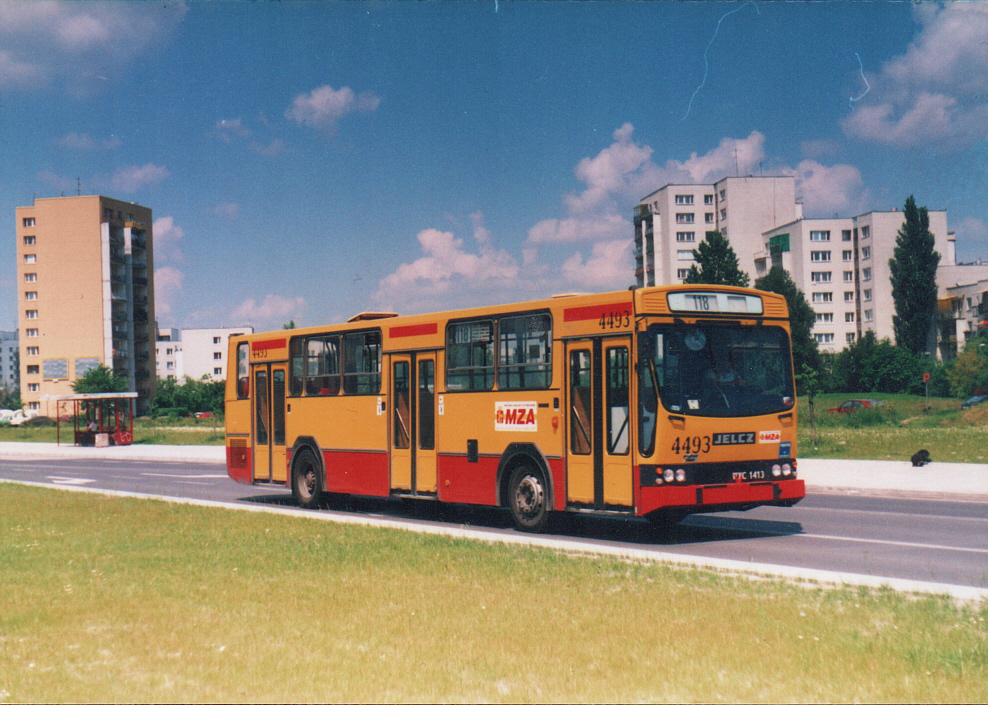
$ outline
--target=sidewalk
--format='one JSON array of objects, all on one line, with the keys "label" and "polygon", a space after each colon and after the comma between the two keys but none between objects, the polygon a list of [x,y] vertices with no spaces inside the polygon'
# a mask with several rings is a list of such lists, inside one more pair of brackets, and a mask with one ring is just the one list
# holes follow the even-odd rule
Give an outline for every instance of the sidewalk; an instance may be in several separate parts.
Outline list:
[{"label": "sidewalk", "polygon": [[[911,497],[946,497],[976,501],[988,501],[988,464],[941,463],[933,462],[923,468],[914,468],[909,461],[887,461],[812,459],[799,459],[799,477],[805,481],[809,492]],[[136,445],[104,448],[82,447],[49,443],[30,443],[0,442],[0,460],[65,458],[70,459],[106,459],[140,461],[225,463],[225,448],[221,446]]]}]

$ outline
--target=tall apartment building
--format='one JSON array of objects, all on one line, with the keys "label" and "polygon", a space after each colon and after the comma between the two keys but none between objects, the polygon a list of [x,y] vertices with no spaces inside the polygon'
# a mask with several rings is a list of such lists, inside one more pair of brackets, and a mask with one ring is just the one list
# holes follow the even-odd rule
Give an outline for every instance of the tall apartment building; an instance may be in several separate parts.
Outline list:
[{"label": "tall apartment building", "polygon": [[0,387],[12,391],[19,388],[20,371],[19,366],[19,336],[17,331],[0,331]]},{"label": "tall apartment building", "polygon": [[102,363],[128,379],[130,391],[138,392],[137,413],[145,412],[155,391],[152,210],[138,205],[95,195],[87,196],[35,199],[34,205],[16,208],[16,239],[19,312],[21,397],[27,407],[47,416],[56,412],[47,397],[72,393],[72,382]]},{"label": "tall apartment building", "polygon": [[159,329],[156,344],[157,374],[160,379],[174,379],[181,382],[187,376],[196,380],[205,378],[213,380],[225,380],[228,369],[227,352],[229,338],[233,335],[249,334],[254,332],[253,326],[233,327],[186,329],[181,330],[173,328]]},{"label": "tall apartment building", "polygon": [[639,287],[682,282],[694,262],[693,251],[709,231],[719,230],[727,238],[738,257],[740,267],[754,280],[756,275],[755,260],[763,251],[762,233],[778,226],[802,218],[802,207],[796,198],[794,177],[790,176],[748,177],[727,177],[715,183],[688,185],[668,184],[644,197],[634,211],[635,236],[636,281]]}]

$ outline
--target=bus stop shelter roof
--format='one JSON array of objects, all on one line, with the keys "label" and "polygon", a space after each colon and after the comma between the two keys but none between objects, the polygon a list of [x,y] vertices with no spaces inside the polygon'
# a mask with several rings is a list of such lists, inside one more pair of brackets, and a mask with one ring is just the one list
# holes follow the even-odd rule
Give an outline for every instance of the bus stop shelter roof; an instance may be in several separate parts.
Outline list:
[{"label": "bus stop shelter roof", "polygon": [[137,398],[138,392],[112,392],[110,393],[87,393],[67,395],[47,395],[46,399],[53,401],[72,401],[122,399]]}]

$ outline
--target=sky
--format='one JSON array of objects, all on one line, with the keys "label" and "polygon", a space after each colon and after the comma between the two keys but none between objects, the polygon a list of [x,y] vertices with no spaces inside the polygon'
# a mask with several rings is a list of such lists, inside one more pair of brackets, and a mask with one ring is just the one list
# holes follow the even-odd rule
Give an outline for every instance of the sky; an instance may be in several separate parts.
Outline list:
[{"label": "sky", "polygon": [[16,2],[0,0],[0,329],[16,329],[15,208],[44,197],[98,194],[140,204],[154,210],[156,310],[160,327],[254,326],[256,330],[339,322],[361,311],[420,312],[535,299],[562,292],[623,290],[634,283],[632,207],[666,183],[710,183],[725,176],[792,174],[807,217],[845,217],[901,207],[909,194],[930,210],[946,210],[960,261],[988,260],[988,3],[616,2]]}]

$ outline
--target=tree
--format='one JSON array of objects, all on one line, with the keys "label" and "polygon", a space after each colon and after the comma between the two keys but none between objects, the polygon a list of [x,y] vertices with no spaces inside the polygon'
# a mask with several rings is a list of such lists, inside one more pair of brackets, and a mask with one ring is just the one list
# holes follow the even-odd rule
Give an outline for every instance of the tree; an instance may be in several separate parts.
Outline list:
[{"label": "tree", "polygon": [[952,394],[958,397],[966,397],[975,394],[984,394],[988,389],[988,331],[983,331],[965,343],[964,347],[946,373]]},{"label": "tree", "polygon": [[23,407],[19,391],[16,387],[14,388],[0,387],[0,409],[5,409],[14,411],[19,410]]},{"label": "tree", "polygon": [[293,318],[288,323],[284,324],[283,325],[283,329],[288,330],[292,330],[296,328],[296,324]]},{"label": "tree", "polygon": [[917,208],[914,197],[910,195],[906,200],[904,208],[905,221],[897,236],[893,256],[889,261],[894,308],[893,329],[897,345],[917,355],[935,352],[935,327],[937,300],[936,272],[940,259],[940,254],[936,252],[934,238],[929,229],[929,217],[926,207]]},{"label": "tree", "polygon": [[868,331],[836,356],[832,375],[834,391],[857,393],[873,392],[896,393],[921,393],[923,388],[922,381],[922,368],[918,357],[904,348],[893,345],[888,339],[878,340],[873,331]]},{"label": "tree", "polygon": [[691,268],[684,280],[686,284],[714,284],[747,287],[750,280],[747,274],[741,271],[736,254],[727,240],[720,231],[708,231],[705,238],[693,252],[696,263]]},{"label": "tree", "polygon": [[72,385],[73,391],[79,394],[90,393],[116,393],[128,391],[129,382],[126,377],[116,374],[111,368],[101,365],[88,370],[82,377],[77,379]]},{"label": "tree", "polygon": [[[779,294],[785,297],[789,312],[792,343],[792,349],[794,368],[797,372],[797,383],[804,367],[817,371],[820,367],[820,355],[811,331],[815,323],[815,313],[803,294],[796,286],[789,275],[782,267],[773,266],[767,275],[756,280],[753,288]],[[800,389],[805,385],[799,383]]]}]

